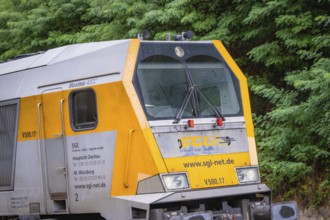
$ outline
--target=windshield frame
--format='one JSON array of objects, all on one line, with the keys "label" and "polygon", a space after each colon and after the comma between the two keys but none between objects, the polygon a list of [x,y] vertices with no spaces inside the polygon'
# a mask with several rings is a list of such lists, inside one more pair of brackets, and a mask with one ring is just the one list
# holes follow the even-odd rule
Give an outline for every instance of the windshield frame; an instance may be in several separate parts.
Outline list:
[{"label": "windshield frame", "polygon": [[[177,115],[176,113],[173,117],[155,117],[149,114],[146,108],[144,99],[138,78],[137,72],[140,63],[149,58],[153,56],[160,55],[167,56],[179,62],[188,70],[184,70],[190,72],[188,68],[189,64],[188,59],[198,56],[207,56],[212,58],[216,60],[223,65],[223,66],[230,75],[231,79],[234,84],[234,88],[238,102],[239,106],[239,111],[235,114],[223,114],[218,108],[219,115],[215,111],[214,115],[204,116],[199,115],[197,116],[193,114],[192,116],[188,116],[182,115],[179,120],[182,118],[217,118],[232,117],[243,116],[243,110],[241,94],[239,82],[238,78],[236,77],[215,47],[211,42],[204,42],[200,43],[192,42],[142,42],[140,48],[138,56],[138,60],[136,66],[135,72],[133,78],[133,84],[137,92],[138,96],[147,118],[147,120],[175,120]],[[180,57],[175,54],[175,48],[180,47],[185,51],[184,56]],[[187,93],[190,86],[187,79]],[[198,87],[196,90],[198,94]],[[212,106],[215,106],[214,102]],[[189,97],[191,99],[194,97]],[[192,102],[190,99],[189,102]]]}]

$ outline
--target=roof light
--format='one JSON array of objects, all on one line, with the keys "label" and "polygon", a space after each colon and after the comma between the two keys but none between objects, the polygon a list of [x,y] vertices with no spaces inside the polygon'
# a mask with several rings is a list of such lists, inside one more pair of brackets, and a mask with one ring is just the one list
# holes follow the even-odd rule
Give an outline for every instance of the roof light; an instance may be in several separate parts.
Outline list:
[{"label": "roof light", "polygon": [[178,46],[175,47],[175,52],[178,57],[183,57],[184,55],[184,49],[183,51],[182,47]]},{"label": "roof light", "polygon": [[174,35],[174,40],[177,41],[185,41],[189,40],[193,37],[193,33],[190,29],[189,31],[184,32],[183,31],[181,35],[179,34]]},{"label": "roof light", "polygon": [[151,34],[146,28],[142,33],[138,33],[137,32],[136,37],[141,40],[149,39]]}]

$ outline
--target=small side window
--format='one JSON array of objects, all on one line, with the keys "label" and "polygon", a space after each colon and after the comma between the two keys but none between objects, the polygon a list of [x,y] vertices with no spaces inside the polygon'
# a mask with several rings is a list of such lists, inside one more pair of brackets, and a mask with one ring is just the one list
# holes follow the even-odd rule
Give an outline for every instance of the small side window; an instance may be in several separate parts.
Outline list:
[{"label": "small side window", "polygon": [[97,111],[96,96],[94,90],[90,89],[83,89],[85,90],[80,90],[71,92],[69,100],[70,100],[70,110],[71,122],[71,126],[74,131],[89,130],[96,128],[98,121],[97,115]]},{"label": "small side window", "polygon": [[15,161],[17,130],[18,118],[19,100],[13,100],[9,101],[0,102],[0,191],[13,190],[14,186],[14,179]]}]

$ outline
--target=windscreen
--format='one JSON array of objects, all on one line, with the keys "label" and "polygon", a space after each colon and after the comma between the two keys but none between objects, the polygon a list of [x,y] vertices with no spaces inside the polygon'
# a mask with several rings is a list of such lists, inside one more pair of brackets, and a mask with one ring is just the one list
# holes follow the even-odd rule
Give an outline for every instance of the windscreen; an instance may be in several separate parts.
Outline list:
[{"label": "windscreen", "polygon": [[[199,88],[200,92],[197,92],[200,114],[199,116],[215,116],[212,106],[219,110],[221,114],[226,115],[235,115],[239,113],[240,109],[239,100],[235,90],[233,80],[231,75],[228,69],[220,61],[215,58],[208,56],[195,56],[188,60],[187,61],[187,66],[189,70],[192,77],[193,83]],[[205,95],[206,99],[201,97],[201,93]],[[207,102],[207,98],[208,99],[210,103]]]},{"label": "windscreen", "polygon": [[[140,63],[137,70],[137,75],[140,85],[145,108],[148,115],[154,118],[173,118],[178,112],[188,91],[188,87],[184,69],[184,64],[170,57],[162,56],[153,56]],[[184,116],[193,117],[193,112],[191,106],[187,106]]]},{"label": "windscreen", "polygon": [[[225,116],[242,115],[238,82],[235,76],[231,73],[226,65],[218,58],[213,56],[193,54],[185,59],[172,56],[165,51],[164,54],[155,54],[142,59],[138,64],[136,74],[136,83],[139,90],[139,97],[145,110],[148,120],[192,118],[214,117]],[[156,51],[161,53],[161,50]]]}]

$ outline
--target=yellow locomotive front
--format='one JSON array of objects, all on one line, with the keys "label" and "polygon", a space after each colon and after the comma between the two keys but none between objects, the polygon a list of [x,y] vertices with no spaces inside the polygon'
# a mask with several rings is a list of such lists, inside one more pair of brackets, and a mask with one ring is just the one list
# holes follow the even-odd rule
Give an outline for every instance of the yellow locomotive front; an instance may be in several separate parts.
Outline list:
[{"label": "yellow locomotive front", "polygon": [[[159,151],[162,158],[155,161],[157,167],[165,165],[166,172],[138,181],[137,194],[151,197],[156,193],[164,192],[169,194],[151,203],[149,213],[151,219],[270,219],[270,191],[268,187],[260,182],[253,127],[246,79],[223,46],[219,41],[205,42],[154,42],[142,41],[139,47],[136,68],[132,81],[140,103],[148,123],[148,129],[152,134],[156,144],[150,144],[151,151]],[[140,211],[136,211],[137,217]]]}]

